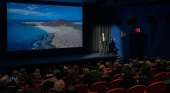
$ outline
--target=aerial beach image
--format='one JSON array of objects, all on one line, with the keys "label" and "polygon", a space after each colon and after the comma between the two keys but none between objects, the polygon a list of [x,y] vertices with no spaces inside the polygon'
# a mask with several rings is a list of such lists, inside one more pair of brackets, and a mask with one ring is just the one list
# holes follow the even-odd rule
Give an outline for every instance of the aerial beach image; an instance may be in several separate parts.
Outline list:
[{"label": "aerial beach image", "polygon": [[82,7],[72,6],[68,6],[50,5],[34,4],[14,3],[9,3],[11,2],[7,3],[7,47],[8,51],[32,50],[50,49],[61,48],[67,48],[82,47]]}]

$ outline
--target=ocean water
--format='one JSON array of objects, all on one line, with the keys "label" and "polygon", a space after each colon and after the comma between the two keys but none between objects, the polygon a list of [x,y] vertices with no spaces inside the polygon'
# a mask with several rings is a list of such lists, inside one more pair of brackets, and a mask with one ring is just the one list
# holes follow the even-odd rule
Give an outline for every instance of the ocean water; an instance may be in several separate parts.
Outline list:
[{"label": "ocean water", "polygon": [[44,22],[44,20],[8,20],[7,23],[7,47],[8,51],[12,51],[27,50],[32,50],[33,44],[34,43],[39,40],[43,39],[43,36],[49,33],[47,33],[47,32],[41,29],[36,27],[37,26],[15,26],[14,24],[21,22]]}]

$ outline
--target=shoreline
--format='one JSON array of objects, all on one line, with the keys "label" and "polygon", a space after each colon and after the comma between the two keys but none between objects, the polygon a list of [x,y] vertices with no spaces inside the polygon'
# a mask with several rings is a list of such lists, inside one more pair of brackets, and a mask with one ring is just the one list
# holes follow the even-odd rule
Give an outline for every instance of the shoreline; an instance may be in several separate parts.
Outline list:
[{"label": "shoreline", "polygon": [[49,33],[55,34],[54,35],[54,36],[52,40],[51,44],[57,47],[58,48],[65,48],[78,47],[82,47],[82,31],[80,30],[74,29],[73,27],[69,26],[60,26],[56,27],[42,26],[35,26]]},{"label": "shoreline", "polygon": [[46,49],[52,49],[57,48],[51,44],[52,40],[53,40],[54,34],[49,33],[47,34],[46,34],[41,37],[44,37],[40,40],[36,40],[38,41],[34,42],[31,49],[35,50]]},{"label": "shoreline", "polygon": [[[48,49],[61,48],[65,48],[78,47],[82,47],[82,31],[77,29],[74,29],[74,27],[68,26],[62,26],[52,27],[48,26],[38,25],[39,26],[34,26],[45,31],[48,33],[46,38],[42,39],[44,40],[39,40],[34,43],[33,46],[34,46],[33,49]],[[35,47],[36,45],[36,48]]]}]

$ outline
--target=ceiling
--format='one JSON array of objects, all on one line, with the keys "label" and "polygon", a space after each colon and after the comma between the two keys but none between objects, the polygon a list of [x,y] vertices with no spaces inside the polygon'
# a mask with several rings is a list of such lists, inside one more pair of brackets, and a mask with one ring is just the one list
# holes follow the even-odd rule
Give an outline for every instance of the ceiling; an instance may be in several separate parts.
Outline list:
[{"label": "ceiling", "polygon": [[85,3],[98,5],[104,7],[119,6],[131,5],[140,4],[146,4],[150,3],[148,4],[153,3],[166,3],[170,1],[170,0],[40,0],[38,1],[43,1],[56,2],[69,3],[73,3],[84,4]]}]

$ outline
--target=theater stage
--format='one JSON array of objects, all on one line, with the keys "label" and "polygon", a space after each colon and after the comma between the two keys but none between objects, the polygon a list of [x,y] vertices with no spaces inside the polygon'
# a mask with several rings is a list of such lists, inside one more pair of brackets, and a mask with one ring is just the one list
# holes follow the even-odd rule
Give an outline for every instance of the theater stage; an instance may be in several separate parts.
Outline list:
[{"label": "theater stage", "polygon": [[3,61],[0,63],[0,67],[4,67],[15,66],[23,66],[27,65],[40,64],[48,64],[59,63],[66,62],[77,61],[81,62],[79,61],[84,61],[89,62],[90,59],[90,61],[103,60],[107,60],[105,61],[111,60],[115,60],[117,59],[117,55],[115,55],[111,53],[106,55],[107,56],[100,55],[100,53],[91,53],[93,54],[79,55],[65,56],[51,57],[41,58],[27,59],[17,60],[7,61]]}]

